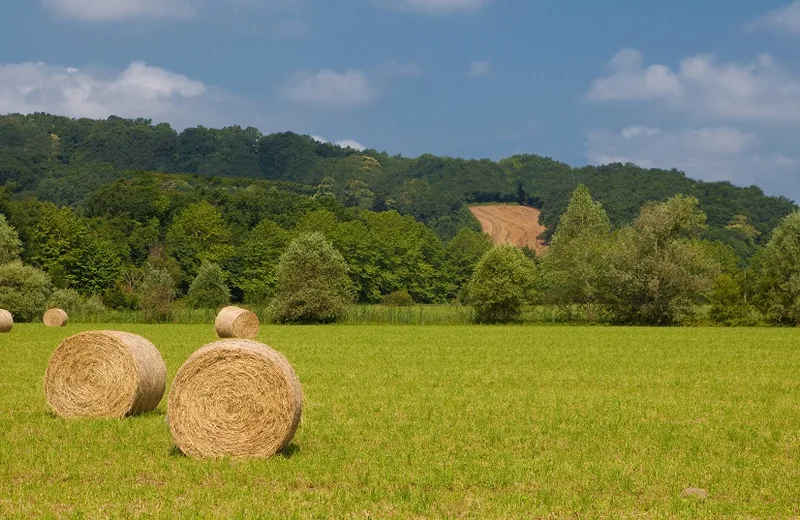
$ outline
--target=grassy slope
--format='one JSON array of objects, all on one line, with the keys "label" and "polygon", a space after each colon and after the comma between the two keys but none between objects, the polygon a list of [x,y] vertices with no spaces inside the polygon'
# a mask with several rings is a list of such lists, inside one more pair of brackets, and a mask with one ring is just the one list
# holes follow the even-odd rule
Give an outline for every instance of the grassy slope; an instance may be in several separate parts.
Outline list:
[{"label": "grassy slope", "polygon": [[[788,517],[800,515],[797,498],[800,487],[800,331],[784,329],[664,329],[552,327],[395,327],[385,326],[265,327],[260,338],[284,352],[297,369],[307,400],[302,424],[288,455],[262,462],[194,461],[175,453],[164,419],[165,400],[156,413],[120,421],[63,421],[48,414],[41,383],[49,354],[63,338],[87,326],[48,331],[37,325],[21,325],[0,340],[0,517],[229,516],[276,518],[544,517],[549,515],[672,517]],[[123,325],[118,328],[141,333],[156,343],[164,353],[171,381],[181,362],[196,348],[213,339],[211,327],[184,325],[162,326]],[[705,503],[678,498],[687,485],[707,488],[711,496]]]}]

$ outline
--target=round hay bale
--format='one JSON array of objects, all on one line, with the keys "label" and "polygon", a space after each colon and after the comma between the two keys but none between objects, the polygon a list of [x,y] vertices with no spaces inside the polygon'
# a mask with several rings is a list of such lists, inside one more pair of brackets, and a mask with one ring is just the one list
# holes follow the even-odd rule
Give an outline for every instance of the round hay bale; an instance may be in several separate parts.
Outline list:
[{"label": "round hay bale", "polygon": [[228,339],[209,344],[192,354],[178,371],[168,397],[168,413],[170,429],[176,446],[186,455],[198,458],[216,458],[228,456],[238,458],[268,458],[284,449],[293,437],[301,417],[303,398],[300,382],[293,368],[283,355],[264,344],[252,340]]},{"label": "round hay bale", "polygon": [[7,333],[11,331],[13,326],[13,318],[12,314],[8,311],[4,309],[0,309],[0,333]]},{"label": "round hay bale", "polygon": [[56,414],[63,417],[119,418],[155,409],[163,396],[166,384],[166,366],[159,352],[154,345],[143,337],[131,333],[112,331],[87,331],[72,336],[63,341],[51,357],[45,376],[45,391],[49,405]]},{"label": "round hay bale", "polygon": [[46,327],[63,327],[67,325],[68,321],[68,316],[66,312],[61,309],[56,308],[48,310],[44,315],[43,320]]},{"label": "round hay bale", "polygon": [[258,335],[260,323],[256,314],[248,310],[233,306],[229,306],[222,309],[218,314],[215,320],[215,327],[217,334],[220,338],[230,338],[253,339]]}]

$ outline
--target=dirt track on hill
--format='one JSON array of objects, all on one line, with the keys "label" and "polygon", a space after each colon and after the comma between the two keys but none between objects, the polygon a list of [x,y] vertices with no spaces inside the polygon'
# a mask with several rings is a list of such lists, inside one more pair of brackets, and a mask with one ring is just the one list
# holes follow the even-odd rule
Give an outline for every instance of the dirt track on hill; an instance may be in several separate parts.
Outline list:
[{"label": "dirt track on hill", "polygon": [[548,247],[537,237],[547,229],[539,223],[540,210],[531,207],[510,205],[471,206],[470,210],[479,221],[484,232],[491,236],[495,244],[511,243],[519,247],[527,246],[535,251],[540,256]]}]

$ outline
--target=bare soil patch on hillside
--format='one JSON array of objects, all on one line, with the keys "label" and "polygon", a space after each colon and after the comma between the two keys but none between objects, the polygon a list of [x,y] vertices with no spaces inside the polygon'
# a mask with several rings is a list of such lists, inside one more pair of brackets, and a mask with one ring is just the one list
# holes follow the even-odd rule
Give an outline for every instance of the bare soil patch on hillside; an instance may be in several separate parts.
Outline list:
[{"label": "bare soil patch on hillside", "polygon": [[471,207],[470,210],[479,221],[484,232],[490,235],[495,244],[504,244],[509,243],[520,247],[527,246],[535,251],[539,255],[543,254],[547,248],[545,244],[539,237],[547,228],[539,223],[540,210],[530,207],[514,205],[485,205]]}]

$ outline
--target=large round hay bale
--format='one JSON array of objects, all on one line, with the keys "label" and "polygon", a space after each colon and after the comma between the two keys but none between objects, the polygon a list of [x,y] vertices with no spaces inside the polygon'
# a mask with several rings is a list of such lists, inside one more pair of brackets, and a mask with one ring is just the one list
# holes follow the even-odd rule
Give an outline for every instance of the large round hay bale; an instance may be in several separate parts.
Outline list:
[{"label": "large round hay bale", "polygon": [[166,384],[166,366],[159,352],[154,345],[143,337],[131,333],[112,331],[87,331],[72,336],[63,341],[51,357],[45,376],[45,391],[49,405],[56,414],[63,417],[119,418],[155,409],[163,396]]},{"label": "large round hay bale", "polygon": [[11,331],[13,326],[13,318],[12,314],[8,311],[4,309],[0,309],[0,333],[7,333]]},{"label": "large round hay bale", "polygon": [[301,417],[303,397],[299,380],[291,365],[283,355],[264,344],[252,340],[228,339],[209,344],[192,354],[178,371],[168,397],[168,415],[171,432],[176,446],[186,455],[198,458],[216,458],[228,456],[238,458],[267,458],[284,449],[293,437]]},{"label": "large round hay bale", "polygon": [[43,321],[46,327],[63,327],[67,325],[68,321],[68,317],[67,313],[63,310],[58,308],[53,308],[55,309],[50,309],[44,314]]},{"label": "large round hay bale", "polygon": [[260,323],[256,314],[248,310],[233,306],[229,306],[222,309],[218,314],[215,321],[215,327],[217,334],[220,338],[230,338],[253,339],[258,335]]}]

